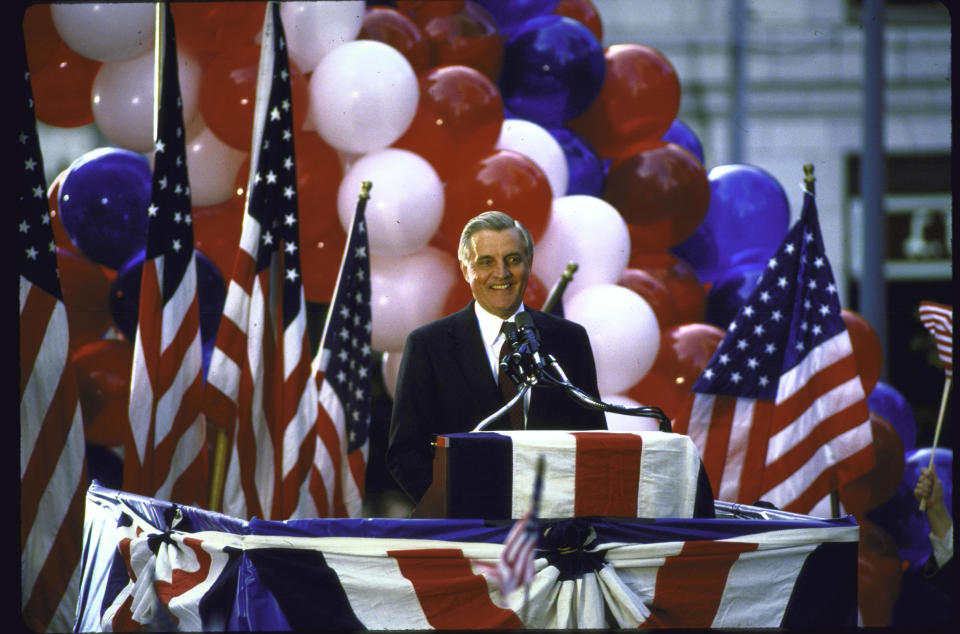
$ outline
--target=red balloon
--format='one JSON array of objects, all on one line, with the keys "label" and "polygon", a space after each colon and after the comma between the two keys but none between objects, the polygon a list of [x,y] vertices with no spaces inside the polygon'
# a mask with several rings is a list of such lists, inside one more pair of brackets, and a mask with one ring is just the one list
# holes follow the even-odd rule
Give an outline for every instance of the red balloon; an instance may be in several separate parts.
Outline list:
[{"label": "red balloon", "polygon": [[201,60],[214,56],[227,49],[251,45],[263,25],[266,7],[266,2],[223,2],[183,3],[177,2],[171,4],[178,42],[186,46],[196,53]]},{"label": "red balloon", "polygon": [[617,283],[632,290],[645,299],[656,315],[661,332],[677,323],[677,310],[670,292],[665,284],[652,274],[641,269],[633,268],[625,269]]},{"label": "red balloon", "polygon": [[596,37],[599,43],[603,41],[603,33],[602,22],[598,12],[590,0],[560,0],[553,13],[574,19],[585,25]]},{"label": "red balloon", "polygon": [[485,211],[498,210],[508,214],[525,225],[535,241],[542,237],[547,225],[552,202],[552,194],[549,183],[541,168],[524,155],[508,150],[497,150],[455,174],[448,183],[446,189],[446,205],[440,228],[448,248],[456,252],[461,231],[466,222],[476,215]]},{"label": "red balloon", "polygon": [[[644,270],[662,282],[668,289],[675,305],[677,323],[698,323],[704,321],[706,308],[706,293],[694,269],[690,264],[668,252],[654,253],[632,252],[628,267]],[[633,241],[635,229],[628,225]]]},{"label": "red balloon", "polygon": [[233,268],[242,228],[243,210],[243,198],[235,195],[224,202],[214,205],[193,208],[192,215],[195,249],[203,253],[211,260],[226,281],[232,278]]},{"label": "red balloon", "polygon": [[627,222],[638,229],[631,236],[631,249],[637,251],[661,251],[680,243],[693,234],[706,216],[710,198],[710,187],[704,167],[694,155],[677,144],[655,141],[646,149],[611,167],[605,182],[604,199],[617,209]]},{"label": "red balloon", "polygon": [[429,161],[443,180],[447,180],[455,172],[493,150],[498,140],[504,118],[503,102],[498,89],[490,79],[475,69],[461,65],[437,67],[419,76],[420,100],[415,118],[407,130],[393,146],[412,151]]},{"label": "red balloon", "polygon": [[34,99],[35,115],[37,120],[52,126],[70,128],[87,125],[94,122],[91,97],[94,81],[103,63],[82,56],[73,51],[62,40],[57,42],[49,60],[44,66],[31,73],[31,81]]},{"label": "red balloon", "polygon": [[870,324],[860,315],[847,309],[842,309],[842,317],[850,337],[856,364],[865,395],[869,395],[873,390],[881,376],[883,364],[883,348],[877,335]]},{"label": "red balloon", "polygon": [[129,428],[128,405],[133,354],[133,344],[127,340],[105,339],[86,344],[73,353],[71,358],[76,372],[78,392],[87,442],[107,446],[121,446],[125,439],[125,430]]},{"label": "red balloon", "polygon": [[900,594],[903,570],[903,564],[898,552],[895,540],[883,529],[866,519],[859,518],[858,568],[858,605],[863,627],[885,627],[890,625],[893,606]]},{"label": "red balloon", "polygon": [[68,319],[68,329],[70,337],[70,352],[74,351],[83,345],[100,339],[113,324],[109,306],[110,292],[110,282],[104,274],[101,267],[80,254],[57,248],[57,258],[59,277]]},{"label": "red balloon", "polygon": [[642,404],[659,407],[671,420],[677,416],[692,387],[717,349],[725,334],[723,330],[705,323],[688,323],[670,327],[662,331],[659,350],[653,365],[646,375],[635,385],[626,392],[627,396]]},{"label": "red balloon", "polygon": [[26,8],[23,21],[24,36],[29,69],[31,73],[36,73],[51,60],[58,44],[62,42],[53,22],[49,4],[35,4]]},{"label": "red balloon", "polygon": [[343,175],[343,169],[337,151],[323,140],[318,134],[311,132],[296,133],[294,138],[296,157],[297,185],[297,195],[300,212],[300,233],[301,241],[319,237],[329,231],[338,222],[337,200],[339,185]]},{"label": "red balloon", "polygon": [[388,44],[403,54],[418,75],[430,67],[430,51],[422,30],[409,16],[391,7],[379,6],[368,7],[365,13],[361,29],[356,39],[366,39],[378,41]]},{"label": "red balloon", "polygon": [[[203,68],[204,78],[200,88],[199,105],[202,116],[208,127],[218,138],[232,147],[244,152],[250,152],[251,144],[258,68],[260,55],[260,46],[250,44],[222,52],[209,61]],[[307,80],[291,60],[290,69],[294,130],[302,129],[308,110],[309,90]]]},{"label": "red balloon", "polygon": [[898,433],[888,421],[878,414],[870,411],[870,422],[873,439],[873,448],[875,459],[875,465],[870,471],[839,488],[839,499],[848,513],[858,516],[883,504],[895,493],[903,477],[905,461],[903,443]]},{"label": "red balloon", "polygon": [[603,158],[626,158],[636,153],[636,146],[647,140],[660,139],[676,118],[680,103],[680,84],[674,68],[664,56],[653,48],[637,44],[616,44],[605,48],[606,69],[602,90],[588,110],[568,123],[570,127],[585,137]]},{"label": "red balloon", "polygon": [[58,199],[60,186],[67,174],[69,170],[65,169],[53,180],[48,189],[48,206],[50,210],[51,222],[55,243],[57,248],[82,256],[82,254],[79,249],[73,242],[67,233],[63,225],[62,219],[58,209]]},{"label": "red balloon", "polygon": [[441,0],[421,3],[411,8],[413,20],[421,29],[427,41],[430,54],[430,66],[453,65],[465,65],[476,69],[495,82],[499,79],[503,61],[503,43],[494,19],[486,9],[471,0]]},{"label": "red balloon", "polygon": [[337,221],[326,234],[309,240],[304,239],[301,233],[300,256],[304,294],[307,301],[318,303],[331,302],[346,242],[346,234]]}]

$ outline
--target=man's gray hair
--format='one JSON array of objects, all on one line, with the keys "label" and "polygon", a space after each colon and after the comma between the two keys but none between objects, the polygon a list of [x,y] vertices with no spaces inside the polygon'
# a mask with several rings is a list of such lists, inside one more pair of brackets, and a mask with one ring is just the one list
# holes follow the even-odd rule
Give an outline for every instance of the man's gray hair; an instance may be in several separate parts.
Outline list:
[{"label": "man's gray hair", "polygon": [[501,231],[513,228],[518,229],[528,260],[532,258],[534,249],[532,237],[524,225],[507,214],[499,211],[487,211],[476,216],[467,222],[461,234],[458,251],[458,258],[461,263],[468,263],[470,255],[470,237],[479,231],[486,230]]}]

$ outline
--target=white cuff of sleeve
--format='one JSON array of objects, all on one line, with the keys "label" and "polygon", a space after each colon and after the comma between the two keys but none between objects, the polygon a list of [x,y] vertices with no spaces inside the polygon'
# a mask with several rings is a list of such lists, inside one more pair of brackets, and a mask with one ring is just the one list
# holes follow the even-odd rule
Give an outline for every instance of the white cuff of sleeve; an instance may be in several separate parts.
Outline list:
[{"label": "white cuff of sleeve", "polygon": [[929,535],[932,547],[933,555],[938,567],[942,567],[952,558],[953,552],[953,524],[952,521],[944,537],[937,537],[931,532]]}]

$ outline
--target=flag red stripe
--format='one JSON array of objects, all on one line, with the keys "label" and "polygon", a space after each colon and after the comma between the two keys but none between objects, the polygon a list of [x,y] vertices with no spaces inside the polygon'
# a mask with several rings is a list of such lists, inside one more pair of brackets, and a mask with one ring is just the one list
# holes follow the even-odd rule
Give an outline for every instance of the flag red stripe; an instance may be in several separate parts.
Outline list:
[{"label": "flag red stripe", "polygon": [[388,555],[394,558],[402,575],[412,583],[425,616],[432,627],[440,629],[461,629],[465,627],[481,629],[516,629],[525,627],[513,611],[497,606],[492,602],[484,576],[474,573],[468,560],[459,549],[388,550]]},{"label": "flag red stripe", "polygon": [[240,473],[240,485],[244,495],[248,517],[256,516],[263,518],[267,517],[261,507],[257,491],[253,466],[256,462],[256,456],[258,449],[253,431],[251,416],[253,380],[245,363],[241,374],[238,398],[238,418],[235,433],[235,443],[238,460],[241,466]]},{"label": "flag red stripe", "polygon": [[763,492],[761,478],[757,476],[764,472],[767,453],[770,426],[776,409],[773,403],[758,400],[753,403],[753,415],[740,477],[738,502],[750,504],[759,500]]},{"label": "flag red stripe", "polygon": [[365,489],[365,474],[366,466],[364,457],[362,451],[358,449],[350,453],[347,457],[352,478],[359,491],[362,493]]},{"label": "flag red stripe", "polygon": [[641,456],[643,443],[639,434],[614,434],[578,432],[572,434],[576,440],[576,455],[574,515],[578,517],[593,515],[621,517],[636,517]]},{"label": "flag red stripe", "polygon": [[328,490],[332,485],[333,489],[332,511],[334,517],[348,517],[343,498],[343,461],[344,457],[340,449],[340,437],[333,422],[324,408],[320,407],[317,426],[318,435],[326,450],[330,460],[334,478],[333,482],[326,482],[325,486]]},{"label": "flag red stripe", "polygon": [[705,447],[701,449],[703,464],[711,484],[714,494],[717,495],[725,466],[729,447],[730,435],[737,398],[728,396],[716,396],[713,403]]},{"label": "flag red stripe", "polygon": [[318,469],[314,467],[311,471],[309,486],[309,492],[317,509],[318,517],[330,517],[330,506],[327,501],[328,499],[328,492],[323,478]]},{"label": "flag red stripe", "polygon": [[819,398],[834,388],[858,376],[854,355],[850,354],[819,370],[791,396],[777,405],[777,414],[774,426],[770,430],[770,434],[774,435],[798,418]]},{"label": "flag red stripe", "polygon": [[184,537],[183,543],[193,551],[197,559],[198,567],[196,571],[188,571],[178,567],[172,569],[170,583],[159,578],[155,581],[157,597],[167,606],[171,600],[189,591],[206,580],[210,572],[212,557],[202,546],[202,541],[192,537]]},{"label": "flag red stripe", "polygon": [[38,287],[31,285],[23,308],[20,312],[19,346],[20,358],[20,395],[24,394],[43,340],[52,314],[57,304],[56,299]]}]

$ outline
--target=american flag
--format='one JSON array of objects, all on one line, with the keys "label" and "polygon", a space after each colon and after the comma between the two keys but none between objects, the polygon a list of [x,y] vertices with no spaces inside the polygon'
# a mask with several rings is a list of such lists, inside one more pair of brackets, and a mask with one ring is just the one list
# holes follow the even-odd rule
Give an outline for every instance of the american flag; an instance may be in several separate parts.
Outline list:
[{"label": "american flag", "polygon": [[264,23],[255,112],[251,166],[241,238],[208,372],[205,407],[208,417],[232,436],[223,497],[223,510],[233,516],[278,519],[315,516],[309,477],[316,448],[317,390],[312,371],[300,261],[297,187],[289,62],[278,5],[270,2]]},{"label": "american flag", "polygon": [[503,550],[493,575],[498,581],[501,593],[506,595],[518,587],[527,585],[535,576],[534,555],[539,539],[538,512],[542,489],[544,466],[544,459],[541,454],[538,458],[530,507],[518,521],[514,524],[503,543]]},{"label": "american flag", "polygon": [[158,4],[161,50],[157,51],[159,104],[155,120],[155,145],[146,252],[142,271],[137,333],[135,337],[129,404],[130,435],[125,444],[123,486],[126,491],[205,507],[207,474],[206,425],[201,409],[203,384],[196,259],[194,250],[191,207],[174,30],[169,4],[164,4],[163,15]]},{"label": "american flag", "polygon": [[87,485],[84,432],[74,372],[69,358],[67,316],[57,272],[57,260],[29,78],[25,57],[22,64],[25,91],[18,126],[19,153],[18,192],[19,281],[20,495],[21,610],[24,622],[34,631],[63,631],[71,629],[79,586],[85,492]]},{"label": "american flag", "polygon": [[364,213],[371,183],[365,182],[361,191],[344,254],[333,299],[328,312],[318,358],[317,382],[321,407],[317,422],[317,431],[321,442],[317,444],[311,480],[311,490],[320,517],[356,517],[361,513],[370,423],[372,360],[371,335],[372,319],[370,303],[371,293],[368,242]]},{"label": "american flag", "polygon": [[699,450],[717,499],[748,504],[763,499],[792,512],[808,512],[827,494],[874,467],[874,459],[868,409],[854,359],[851,342],[843,321],[837,290],[823,244],[813,193],[806,191],[800,220],[794,225],[758,280],[757,286],[728,327],[727,334],[695,385],[674,425],[674,431],[690,435]]},{"label": "american flag", "polygon": [[918,310],[921,321],[930,333],[934,336],[937,346],[937,353],[944,366],[947,379],[952,377],[952,311],[951,307],[941,304],[928,301],[922,301]]}]

